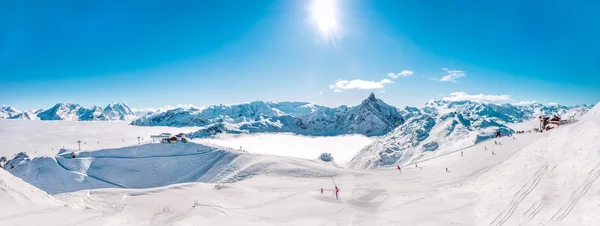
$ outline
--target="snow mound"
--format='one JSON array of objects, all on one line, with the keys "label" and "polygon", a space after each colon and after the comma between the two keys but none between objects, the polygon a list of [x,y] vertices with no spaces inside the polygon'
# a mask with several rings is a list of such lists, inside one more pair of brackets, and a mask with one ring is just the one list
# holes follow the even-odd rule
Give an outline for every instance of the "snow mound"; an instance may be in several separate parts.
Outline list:
[{"label": "snow mound", "polygon": [[52,194],[99,188],[149,188],[187,182],[203,182],[222,183],[233,182],[260,175],[272,175],[294,177],[325,177],[337,174],[337,169],[319,163],[315,161],[286,157],[259,155],[254,155],[223,147],[210,146],[188,142],[172,144],[150,144],[121,148],[77,153],[76,159],[71,157],[72,151],[61,150],[60,154],[54,157],[41,157],[31,159],[25,156],[19,156],[8,162],[5,168],[18,177],[47,192]]}]

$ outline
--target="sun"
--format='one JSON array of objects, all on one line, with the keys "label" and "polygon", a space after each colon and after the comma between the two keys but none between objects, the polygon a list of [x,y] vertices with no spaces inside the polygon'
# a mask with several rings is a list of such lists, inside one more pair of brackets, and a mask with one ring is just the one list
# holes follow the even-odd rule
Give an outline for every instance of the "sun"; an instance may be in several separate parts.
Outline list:
[{"label": "sun", "polygon": [[336,30],[338,25],[337,20],[337,14],[335,4],[335,0],[313,0],[310,9],[312,17],[318,28],[324,35],[331,36],[332,32]]}]

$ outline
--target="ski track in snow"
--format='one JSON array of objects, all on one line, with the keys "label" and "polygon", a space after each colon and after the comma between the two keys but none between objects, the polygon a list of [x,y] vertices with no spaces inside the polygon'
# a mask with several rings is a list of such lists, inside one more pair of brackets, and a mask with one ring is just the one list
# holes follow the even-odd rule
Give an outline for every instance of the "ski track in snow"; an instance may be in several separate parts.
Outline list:
[{"label": "ski track in snow", "polygon": [[87,177],[92,178],[117,187],[123,188],[127,188],[126,186],[103,179],[99,177],[74,171],[70,169],[65,166],[59,161],[60,157],[59,158],[55,158],[55,160],[58,166],[59,166],[63,169],[69,172]]},{"label": "ski track in snow", "polygon": [[504,224],[513,214],[516,209],[523,200],[535,189],[545,172],[549,165],[545,165],[539,169],[534,176],[531,181],[524,185],[515,195],[515,197],[508,208],[501,213],[490,225],[495,225],[499,226]]},{"label": "ski track in snow", "polygon": [[581,188],[574,192],[574,193],[569,200],[569,202],[560,208],[558,212],[549,220],[553,221],[562,221],[566,217],[567,217],[579,200],[586,194],[593,183],[597,180],[600,175],[600,164],[599,162],[589,174]]}]

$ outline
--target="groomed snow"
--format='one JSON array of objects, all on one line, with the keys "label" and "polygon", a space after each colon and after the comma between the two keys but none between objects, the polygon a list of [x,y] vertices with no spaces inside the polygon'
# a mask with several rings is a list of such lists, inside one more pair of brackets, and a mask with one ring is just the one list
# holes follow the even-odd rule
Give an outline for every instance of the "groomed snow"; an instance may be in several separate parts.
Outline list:
[{"label": "groomed snow", "polygon": [[258,175],[273,175],[295,177],[326,177],[339,174],[339,169],[330,164],[325,164],[321,161],[266,155],[249,154],[245,152],[224,147],[200,144],[190,142],[186,143],[157,143],[88,152],[77,152],[77,157],[73,158],[70,150],[61,150],[61,154],[54,157],[39,157],[31,159],[26,157],[18,158],[8,161],[6,169],[14,175],[51,194],[77,191],[86,189],[107,188],[148,188],[157,187],[180,183],[193,182],[231,183]]}]

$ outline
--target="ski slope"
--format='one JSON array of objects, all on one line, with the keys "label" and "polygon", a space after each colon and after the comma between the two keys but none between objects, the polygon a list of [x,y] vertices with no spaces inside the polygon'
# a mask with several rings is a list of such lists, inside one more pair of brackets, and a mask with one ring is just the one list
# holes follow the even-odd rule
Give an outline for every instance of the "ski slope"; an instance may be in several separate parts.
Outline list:
[{"label": "ski slope", "polygon": [[[577,123],[559,127],[548,132],[525,134],[486,141],[474,146],[403,165],[401,173],[395,167],[369,170],[345,170],[323,163],[295,158],[245,154],[262,163],[253,169],[253,176],[240,178],[234,183],[183,183],[154,188],[137,189],[107,188],[56,194],[54,198],[70,205],[75,210],[83,209],[97,217],[74,225],[94,225],[100,222],[104,225],[495,225],[600,225],[600,153],[600,107],[596,107]],[[16,219],[8,219],[0,212],[0,224],[15,225]],[[89,152],[96,157],[118,154],[107,151]],[[336,172],[332,178],[305,172]],[[340,188],[340,200],[333,196],[334,183]],[[50,219],[44,222],[53,225],[70,225]],[[127,153],[121,150],[117,152],[124,157],[136,156],[134,152]],[[151,160],[156,156],[144,156]],[[326,191],[321,195],[320,188]],[[284,165],[276,164],[283,161]]]},{"label": "ski slope", "polygon": [[25,225],[80,225],[83,221],[85,225],[103,225],[98,221],[90,221],[102,214],[95,210],[82,208],[59,200],[25,182],[0,168],[0,225],[12,225],[16,226]]},{"label": "ski slope", "polygon": [[186,143],[157,143],[87,152],[77,152],[77,158],[70,157],[73,151],[64,149],[57,155],[53,157],[45,157],[29,158],[24,156],[7,161],[5,168],[14,175],[39,188],[51,194],[70,192],[87,189],[108,188],[144,188],[159,187],[178,183],[191,182],[207,182],[218,183],[233,182],[257,175],[271,175],[301,177],[326,177],[330,175],[336,175],[340,169],[326,165],[319,161],[276,156],[251,154],[237,150],[211,144],[200,144],[190,142]]}]

